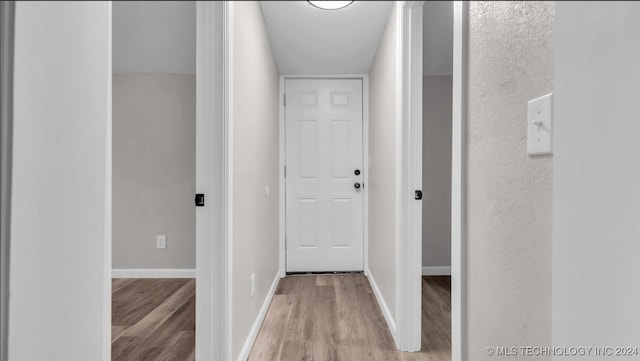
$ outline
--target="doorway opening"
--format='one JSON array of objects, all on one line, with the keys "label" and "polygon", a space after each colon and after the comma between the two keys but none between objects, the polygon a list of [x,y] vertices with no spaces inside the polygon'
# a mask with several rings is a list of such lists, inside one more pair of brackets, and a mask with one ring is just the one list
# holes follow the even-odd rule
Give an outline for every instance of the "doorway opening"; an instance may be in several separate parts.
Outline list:
[{"label": "doorway opening", "polygon": [[[396,345],[405,350],[414,350],[413,337],[417,334],[419,348],[420,340],[420,314],[421,260],[421,236],[416,243],[413,238],[421,233],[413,228],[420,229],[422,225],[422,220],[405,222],[406,215],[413,216],[411,212],[405,213],[404,209],[410,205],[414,208],[420,204],[413,199],[413,191],[421,187],[421,174],[419,183],[408,182],[413,179],[403,172],[408,170],[422,169],[422,163],[418,168],[410,166],[405,157],[411,154],[413,141],[408,141],[410,133],[401,132],[413,128],[405,125],[414,120],[411,116],[416,105],[422,107],[421,91],[419,101],[411,98],[412,92],[405,92],[406,88],[417,87],[422,89],[422,50],[420,46],[420,55],[410,54],[420,59],[420,71],[405,71],[403,62],[402,67],[383,67],[394,70],[384,74],[395,74],[391,79],[384,82],[385,86],[376,89],[402,89],[401,93],[381,93],[377,102],[394,105],[384,108],[385,112],[370,112],[373,120],[374,114],[387,119],[396,119],[395,123],[391,122],[391,128],[398,127],[401,131],[397,133],[389,154],[395,154],[395,162],[390,162],[393,166],[384,172],[397,182],[389,187],[389,207],[376,207],[377,210],[384,209],[388,212],[375,224],[383,225],[395,216],[395,222],[399,225],[397,232],[387,230],[390,236],[385,233],[383,238],[395,241],[383,244],[388,248],[378,248],[376,263],[382,267],[374,271],[381,276],[380,281],[381,287],[373,287],[373,293],[381,306],[383,315],[389,325]],[[233,251],[222,249],[226,264],[231,263],[235,265],[240,264],[235,260],[243,260],[242,268],[224,280],[230,286],[237,287],[238,291],[226,292],[222,298],[222,302],[227,304],[224,308],[229,327],[233,326],[233,334],[226,337],[225,342],[228,348],[233,350],[232,355],[248,356],[273,296],[273,300],[282,299],[286,304],[290,289],[278,286],[278,280],[274,281],[272,288],[266,287],[267,292],[252,300],[254,280],[251,268],[260,264],[249,259],[243,259],[242,247],[236,247]],[[462,217],[463,202],[462,183],[463,179],[462,168],[463,157],[462,150],[463,129],[462,98],[463,80],[460,76],[462,68],[463,56],[459,50],[464,48],[460,41],[456,47],[458,54],[454,53],[454,62],[452,112],[454,121],[452,127],[452,203],[452,253],[452,335],[452,359],[456,361],[460,360],[461,339],[462,331],[461,306],[463,285],[461,284],[463,251],[461,247],[463,226]],[[236,77],[243,81],[247,80],[241,76],[251,72],[251,64],[247,61],[246,50],[259,48],[264,51],[269,46],[243,46],[255,44],[251,39],[259,39],[262,45],[265,37],[261,23],[264,19],[268,28],[270,23],[269,6],[277,6],[273,3],[263,2],[261,11],[257,11],[255,3],[229,4],[228,28],[224,40],[226,49],[234,49],[226,59],[225,76],[232,79],[226,84],[234,91],[224,90],[233,97],[249,95],[248,89],[256,89],[254,81],[249,88],[245,82],[236,81]],[[396,41],[389,40],[389,59],[394,58],[398,63],[409,58],[404,50],[420,24],[418,31],[422,32],[422,2],[408,2],[403,6],[397,6],[394,21],[401,21],[388,27],[396,30],[388,37]],[[255,134],[264,133],[255,130],[265,123],[266,118],[256,126],[242,128],[238,121],[246,121],[247,125],[260,116],[243,118],[247,114],[246,108],[257,108],[257,100],[263,101],[264,96],[255,98],[253,102],[245,103],[252,106],[237,106],[237,99],[226,99],[227,112],[224,116],[226,141],[247,140],[237,137],[239,129],[252,130]],[[237,156],[238,144],[226,144],[226,166],[225,181],[230,182],[227,186],[233,198],[233,184],[239,174],[230,171],[228,165],[239,161]],[[284,217],[280,217],[281,221],[280,228],[280,275],[285,275],[285,230]],[[269,192],[263,183],[256,182],[256,186],[250,190],[261,197],[268,197]],[[238,206],[255,206],[255,196],[252,202],[233,202],[225,204],[227,211],[236,210]],[[226,234],[225,245],[230,247],[236,244],[235,234],[228,230]],[[459,28],[464,28],[464,19],[455,17],[458,40],[464,39]],[[235,217],[225,221],[230,230],[234,226],[242,229],[241,221]],[[300,19],[286,12],[284,8],[279,6],[274,13],[292,19]],[[415,7],[420,7],[420,17],[416,23],[412,11],[408,11],[411,18],[406,17],[406,11]],[[264,94],[272,94],[276,70],[271,72],[267,83],[271,89]],[[316,276],[315,285],[319,287],[326,287],[328,280]],[[418,82],[407,82],[407,75],[418,74]],[[264,117],[273,115],[273,108],[265,105]],[[237,24],[256,21],[256,26],[243,28]],[[303,65],[316,64],[319,56],[306,62],[295,62]],[[304,44],[315,44],[308,35],[297,32],[294,34],[307,35]],[[380,165],[380,158],[374,154],[373,167]],[[279,48],[270,34],[271,49]],[[456,4],[457,13],[462,14],[463,6]],[[367,255],[372,253],[365,251],[365,274],[367,269]],[[260,36],[245,36],[259,30]],[[247,307],[243,302],[247,300],[251,302],[252,308]],[[284,197],[281,197],[280,209],[284,209]],[[279,172],[284,173],[284,165],[281,161]],[[282,25],[284,21],[274,21],[270,24]],[[320,74],[311,70],[300,74]],[[280,182],[280,189],[284,189],[284,176]],[[243,21],[235,22],[237,17],[244,16]],[[329,74],[345,74],[345,72],[325,72]],[[378,134],[390,133],[378,128]],[[280,159],[284,159],[284,151],[281,147],[281,155]],[[422,142],[422,132],[416,135]],[[243,153],[244,158],[255,158],[253,154],[248,157]],[[280,73],[288,73],[280,66]],[[281,76],[281,90],[285,80]],[[381,300],[390,300],[387,306]],[[422,158],[408,157],[412,161]],[[373,232],[377,236],[381,236],[382,232]],[[265,251],[257,255],[260,260]],[[282,130],[279,138],[284,139]],[[298,51],[300,55],[308,52]],[[365,228],[365,240],[368,235]],[[394,253],[385,251],[394,249]],[[228,271],[235,271],[230,266]],[[251,79],[257,77],[253,73]],[[270,160],[273,153],[269,152]],[[268,64],[273,71],[272,64]],[[410,316],[415,316],[412,321]],[[366,206],[365,211],[370,207]],[[295,348],[294,344],[289,345]]]},{"label": "doorway opening", "polygon": [[129,360],[144,355],[170,359],[195,360],[196,276],[196,209],[194,203],[196,188],[196,5],[194,1],[176,2],[112,2],[113,77],[112,82],[112,220],[112,299],[111,340],[112,360]]},{"label": "doorway opening", "polygon": [[444,360],[451,360],[451,270],[452,148],[453,50],[453,1],[426,1],[423,6],[422,107],[422,217],[421,221],[422,237],[422,326],[421,351]]}]

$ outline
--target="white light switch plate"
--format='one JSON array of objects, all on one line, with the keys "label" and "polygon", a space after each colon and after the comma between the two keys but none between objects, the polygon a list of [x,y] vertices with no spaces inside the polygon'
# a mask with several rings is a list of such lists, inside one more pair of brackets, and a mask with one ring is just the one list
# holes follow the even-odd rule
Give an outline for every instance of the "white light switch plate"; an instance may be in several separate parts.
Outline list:
[{"label": "white light switch plate", "polygon": [[546,95],[529,101],[528,104],[528,116],[527,120],[528,124],[527,149],[528,155],[541,155],[552,154],[552,129],[553,107],[552,93]]}]

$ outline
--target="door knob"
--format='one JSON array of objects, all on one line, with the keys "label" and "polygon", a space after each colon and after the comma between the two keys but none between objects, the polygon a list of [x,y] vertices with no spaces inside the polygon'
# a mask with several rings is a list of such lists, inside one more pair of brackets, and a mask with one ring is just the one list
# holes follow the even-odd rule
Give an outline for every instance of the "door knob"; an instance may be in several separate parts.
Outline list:
[{"label": "door knob", "polygon": [[355,169],[354,174],[357,176],[361,174],[359,173],[361,173],[359,169]]},{"label": "door knob", "polygon": [[354,184],[354,188],[356,189],[360,189],[361,188],[361,184],[357,182]]}]

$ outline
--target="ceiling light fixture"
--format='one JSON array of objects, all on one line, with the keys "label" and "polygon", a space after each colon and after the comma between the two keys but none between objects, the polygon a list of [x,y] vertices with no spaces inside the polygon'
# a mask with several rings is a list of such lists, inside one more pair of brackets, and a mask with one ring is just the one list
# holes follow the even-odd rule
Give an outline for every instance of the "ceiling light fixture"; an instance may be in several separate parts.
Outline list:
[{"label": "ceiling light fixture", "polygon": [[329,10],[335,10],[344,8],[348,6],[354,2],[353,0],[351,1],[314,1],[308,0],[308,3],[320,9]]}]

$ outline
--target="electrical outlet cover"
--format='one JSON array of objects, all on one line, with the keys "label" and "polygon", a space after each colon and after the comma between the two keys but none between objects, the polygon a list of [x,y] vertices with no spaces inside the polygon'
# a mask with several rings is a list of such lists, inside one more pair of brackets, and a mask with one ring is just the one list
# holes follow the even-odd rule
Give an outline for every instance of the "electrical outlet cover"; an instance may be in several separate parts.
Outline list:
[{"label": "electrical outlet cover", "polygon": [[166,235],[157,235],[156,240],[156,248],[159,249],[166,249]]}]

